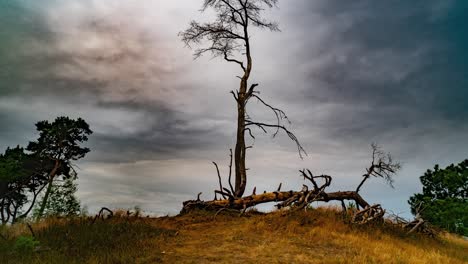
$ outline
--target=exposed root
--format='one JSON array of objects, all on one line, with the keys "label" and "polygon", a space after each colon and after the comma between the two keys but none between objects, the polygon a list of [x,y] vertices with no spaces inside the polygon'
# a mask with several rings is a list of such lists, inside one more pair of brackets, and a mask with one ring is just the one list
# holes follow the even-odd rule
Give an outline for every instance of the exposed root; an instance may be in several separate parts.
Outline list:
[{"label": "exposed root", "polygon": [[107,219],[112,218],[113,216],[113,212],[109,209],[106,207],[102,207],[98,214],[95,216],[91,224],[94,224],[98,218],[102,218],[100,219],[104,220],[104,213],[105,211],[109,213]]},{"label": "exposed root", "polygon": [[[215,199],[211,201],[201,201],[199,196],[194,200],[184,201],[181,214],[187,213],[193,210],[204,210],[215,211],[216,215],[227,209],[236,210],[240,212],[240,216],[244,215],[248,208],[264,203],[275,202],[278,209],[285,208],[289,208],[291,212],[308,208],[309,205],[314,202],[325,202],[336,201],[341,202],[344,216],[348,213],[344,201],[349,200],[355,203],[358,211],[353,212],[352,223],[360,224],[364,224],[372,222],[383,222],[385,211],[379,204],[371,205],[360,196],[359,191],[365,182],[372,176],[384,178],[391,186],[393,180],[392,177],[400,168],[399,163],[394,162],[389,154],[385,155],[376,144],[372,144],[372,159],[370,167],[366,169],[366,173],[363,180],[359,184],[356,191],[349,191],[327,192],[326,189],[331,186],[333,176],[325,175],[314,176],[309,169],[300,170],[301,175],[310,185],[304,184],[300,191],[281,191],[282,184],[280,183],[276,191],[272,192],[264,192],[261,194],[256,194],[256,186],[253,190],[252,195],[243,197],[238,197],[234,191],[230,182],[230,176],[228,181],[230,189],[223,187],[220,173],[217,164],[213,162],[216,168],[219,186],[219,190],[215,190],[215,197],[218,193],[223,199],[219,200]],[[421,227],[422,223],[414,225],[411,232]],[[230,169],[232,165],[232,159],[231,157]]]},{"label": "exposed root", "polygon": [[366,224],[372,222],[376,222],[383,221],[383,216],[385,215],[385,211],[381,206],[380,204],[374,204],[376,205],[369,206],[363,209],[364,210],[357,211],[354,215],[352,219],[352,223],[361,224]]}]

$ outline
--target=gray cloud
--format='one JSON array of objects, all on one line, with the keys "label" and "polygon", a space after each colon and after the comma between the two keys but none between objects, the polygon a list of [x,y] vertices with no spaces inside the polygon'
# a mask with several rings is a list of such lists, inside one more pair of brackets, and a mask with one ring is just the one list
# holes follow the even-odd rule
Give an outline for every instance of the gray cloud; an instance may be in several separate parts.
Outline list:
[{"label": "gray cloud", "polygon": [[[184,48],[176,34],[187,26],[189,20],[204,18],[198,11],[201,3],[189,0],[167,1],[120,1],[102,0],[43,2],[9,0],[1,6],[0,47],[0,120],[2,124],[0,146],[23,144],[35,137],[33,123],[63,115],[86,118],[95,132],[88,143],[93,152],[80,164],[80,198],[93,209],[106,204],[117,207],[130,207],[136,204],[157,214],[176,213],[182,201],[203,190],[205,199],[210,199],[217,180],[210,160],[218,161],[225,175],[229,148],[234,145],[235,105],[228,92],[237,86],[237,68],[218,59],[203,58],[193,62],[190,49]],[[310,155],[304,160],[299,159],[292,143],[284,134],[272,139],[259,133],[248,156],[250,170],[249,187],[257,186],[260,191],[274,189],[280,181],[286,189],[298,189],[302,183],[296,171],[307,166],[317,173],[327,173],[335,176],[333,189],[353,189],[369,160],[369,143],[377,141],[404,163],[404,169],[397,178],[395,191],[376,180],[371,181],[363,193],[370,201],[379,202],[396,211],[407,211],[406,198],[419,189],[418,175],[436,163],[446,164],[466,158],[467,130],[467,74],[466,29],[461,27],[465,5],[455,1],[380,1],[362,0],[349,2],[300,0],[293,4],[281,3],[279,9],[268,13],[280,22],[282,33],[253,31],[254,79],[266,100],[286,110],[293,123],[292,127]],[[252,101],[248,111],[261,120],[271,120],[271,113]]]},{"label": "gray cloud", "polygon": [[[377,3],[373,1],[357,1],[345,4],[335,1],[319,2],[323,4],[308,4],[311,14],[318,13],[330,27],[330,34],[320,40],[322,44],[318,50],[310,50],[306,56],[308,62],[303,65],[309,73],[309,80],[319,84],[307,91],[313,99],[340,103],[365,104],[373,108],[391,106],[410,107],[410,110],[422,112],[432,108],[431,114],[442,114],[445,109],[437,101],[449,101],[455,97],[466,95],[466,79],[462,66],[457,63],[460,57],[468,56],[463,49],[453,49],[462,47],[450,34],[454,31],[465,31],[457,28],[449,29],[455,22],[463,19],[462,13],[456,13],[457,7],[452,0],[441,6],[440,1],[418,1],[414,2],[396,1],[389,1],[385,3]],[[456,105],[452,114],[466,116],[466,106],[460,101],[452,102]],[[317,40],[304,38],[304,51],[309,43]],[[304,18],[304,23],[312,23],[313,19]]]},{"label": "gray cloud", "polygon": [[[327,129],[330,137],[348,140],[363,138],[368,139],[376,136],[397,131],[401,133],[424,127],[431,127],[426,123],[436,123],[458,129],[466,129],[462,122],[467,120],[467,105],[462,100],[467,94],[466,66],[460,61],[468,55],[460,43],[467,40],[458,36],[466,34],[466,30],[455,26],[464,19],[459,9],[463,9],[464,4],[448,1],[443,4],[438,1],[390,1],[383,3],[372,1],[355,1],[348,3],[337,1],[312,1],[287,8],[290,16],[285,22],[296,29],[288,41],[299,43],[295,55],[296,69],[306,76],[302,89],[302,95],[310,100],[303,100],[314,107],[305,106],[310,113],[314,113],[316,104],[326,108],[328,113],[324,116],[318,117],[328,124],[320,124]],[[317,121],[317,115],[311,114],[310,121]]]}]

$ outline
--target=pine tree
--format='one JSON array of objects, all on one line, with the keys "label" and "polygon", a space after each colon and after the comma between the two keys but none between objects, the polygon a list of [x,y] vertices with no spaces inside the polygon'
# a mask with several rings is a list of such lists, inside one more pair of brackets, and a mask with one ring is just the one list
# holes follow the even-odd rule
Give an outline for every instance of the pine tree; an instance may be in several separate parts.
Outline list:
[{"label": "pine tree", "polygon": [[[73,180],[73,178],[68,178],[61,183],[55,182],[52,187],[47,201],[45,205],[43,216],[53,216],[64,217],[75,216],[79,215],[81,211],[80,206],[80,202],[75,195],[77,188],[77,184]],[[34,213],[34,217],[38,216],[40,208],[35,208]],[[45,199],[42,196],[41,200]]]},{"label": "pine tree", "polygon": [[447,230],[453,232],[468,236],[468,159],[456,165],[452,164],[444,169],[436,165],[433,170],[427,170],[424,175],[420,177],[423,188],[422,193],[414,194],[408,201],[414,214],[418,214],[424,219],[435,225]]}]

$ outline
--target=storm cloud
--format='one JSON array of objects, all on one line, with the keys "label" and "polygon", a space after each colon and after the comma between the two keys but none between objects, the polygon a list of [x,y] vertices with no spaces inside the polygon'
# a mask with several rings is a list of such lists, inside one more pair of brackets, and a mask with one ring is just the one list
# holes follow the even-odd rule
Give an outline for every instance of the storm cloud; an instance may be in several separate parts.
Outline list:
[{"label": "storm cloud", "polygon": [[[90,0],[43,1],[7,0],[0,3],[0,148],[24,143],[35,138],[34,122],[62,115],[85,118],[95,132],[88,143],[92,151],[79,165],[79,198],[93,210],[104,205],[127,208],[136,205],[156,214],[177,213],[182,201],[203,190],[205,199],[210,199],[217,180],[210,161],[228,165],[229,149],[234,146],[235,104],[229,94],[238,84],[236,67],[208,57],[193,61],[190,50],[182,44],[177,35],[193,19],[205,19],[199,11],[202,2],[185,0],[130,1]],[[468,29],[463,26],[468,5],[461,1],[371,1],[299,0],[292,3],[284,1],[267,15],[280,23],[281,33],[253,31],[254,64],[253,81],[258,82],[263,98],[285,110],[292,121],[292,128],[310,155],[300,160],[293,144],[285,137],[257,136],[248,158],[250,173],[248,188],[274,189],[280,181],[286,188],[297,189],[302,183],[297,170],[308,166],[313,172],[335,175],[333,188],[343,190],[355,187],[369,160],[371,142],[377,142],[404,164],[396,179],[394,191],[376,178],[362,191],[369,201],[381,203],[394,211],[409,213],[405,200],[420,188],[417,177],[438,162],[443,166],[466,158],[468,141],[467,67],[468,59]],[[272,116],[253,101],[248,110],[257,118],[268,121]],[[221,173],[227,173],[224,165]]]}]

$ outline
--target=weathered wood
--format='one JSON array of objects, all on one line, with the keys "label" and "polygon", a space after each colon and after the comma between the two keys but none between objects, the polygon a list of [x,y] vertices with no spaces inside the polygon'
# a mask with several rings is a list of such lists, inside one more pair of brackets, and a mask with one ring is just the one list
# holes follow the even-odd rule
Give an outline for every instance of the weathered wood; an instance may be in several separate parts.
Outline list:
[{"label": "weathered wood", "polygon": [[98,218],[100,218],[104,220],[104,212],[107,211],[109,213],[108,218],[112,218],[113,216],[113,211],[106,207],[102,207],[98,214],[95,216],[91,224],[94,224]]},{"label": "weathered wood", "polygon": [[362,210],[359,211],[355,213],[352,219],[352,222],[358,224],[366,224],[370,222],[383,220],[383,216],[384,216],[386,211],[382,208],[380,204],[374,204],[374,205],[366,207]]},{"label": "weathered wood", "polygon": [[[311,202],[320,201],[324,202],[335,201],[352,200],[364,208],[371,206],[356,192],[352,191],[335,192],[327,193],[323,192],[319,193],[315,193],[315,189],[310,191],[301,191],[297,192],[291,191],[275,192],[271,192],[248,196],[240,198],[206,201],[189,200],[183,203],[183,208],[181,213],[185,213],[195,209],[218,210],[222,208],[227,208],[241,210],[260,204],[271,202],[284,202],[289,200],[287,199],[295,198],[295,201],[299,201],[301,197],[305,197],[308,195],[318,195]],[[280,208],[282,204],[278,204]]]},{"label": "weathered wood", "polygon": [[[279,203],[275,206],[279,208],[294,206],[298,209],[306,208],[307,205],[313,202],[319,201],[323,202],[336,201],[353,200],[359,206],[363,208],[367,208],[371,206],[355,191],[334,192],[328,193],[324,190],[331,185],[332,177],[327,175],[314,176],[309,170],[301,170],[302,176],[313,184],[313,189],[309,189],[308,185],[304,185],[301,191],[286,191],[281,192],[281,183],[276,192],[265,192],[261,194],[255,194],[255,187],[252,195],[243,197],[238,197],[234,195],[230,194],[228,190],[220,185],[221,190],[215,190],[215,193],[223,195],[224,199],[220,200],[204,201],[200,201],[199,196],[196,200],[184,201],[181,213],[185,213],[195,209],[213,210],[218,211],[223,208],[246,211],[246,209],[259,204],[274,202]],[[321,185],[318,184],[321,180]],[[225,189],[225,193],[222,189]]]}]

